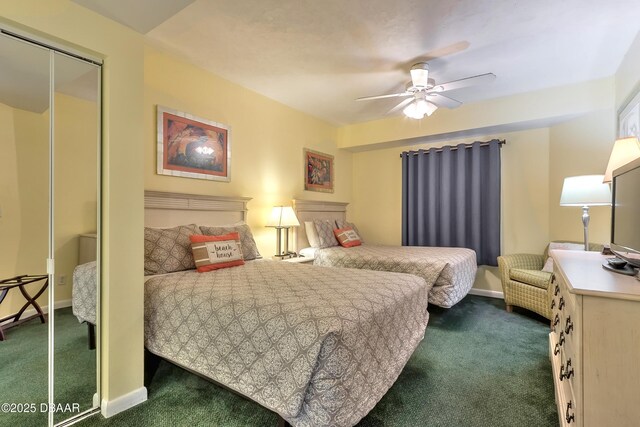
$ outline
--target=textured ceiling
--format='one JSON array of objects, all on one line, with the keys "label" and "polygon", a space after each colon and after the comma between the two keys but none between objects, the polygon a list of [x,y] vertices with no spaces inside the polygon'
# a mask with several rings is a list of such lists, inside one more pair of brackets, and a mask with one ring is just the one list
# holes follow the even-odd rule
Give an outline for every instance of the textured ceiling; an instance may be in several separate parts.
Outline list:
[{"label": "textured ceiling", "polygon": [[432,77],[439,83],[492,71],[498,76],[495,82],[485,86],[468,88],[449,93],[461,102],[471,102],[606,77],[614,74],[640,27],[640,1],[636,0],[457,0],[428,1],[424,0],[251,0],[196,0],[149,32],[147,36],[155,44],[161,46],[218,75],[292,107],[336,124],[345,124],[382,118],[395,103],[393,99],[355,103],[354,98],[402,90],[409,77],[408,70],[412,63],[424,59],[430,60]]}]

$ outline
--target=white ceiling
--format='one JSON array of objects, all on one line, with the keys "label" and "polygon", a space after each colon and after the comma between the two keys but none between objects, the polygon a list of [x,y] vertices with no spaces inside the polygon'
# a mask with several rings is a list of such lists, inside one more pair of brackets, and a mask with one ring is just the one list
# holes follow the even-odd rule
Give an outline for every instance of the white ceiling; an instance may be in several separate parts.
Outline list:
[{"label": "white ceiling", "polygon": [[[173,52],[218,75],[292,107],[336,124],[345,124],[382,118],[398,100],[354,102],[357,97],[400,91],[409,79],[408,70],[412,63],[425,59],[430,60],[431,74],[439,83],[493,71],[498,79],[489,85],[450,92],[451,96],[466,103],[606,77],[614,74],[640,27],[640,1],[636,0],[393,0],[196,0],[168,19],[161,13],[154,15],[154,10],[164,10],[161,5],[175,2],[171,0],[140,0],[134,3],[151,4],[149,11],[153,18],[146,17],[146,27],[158,23],[147,35],[152,43]],[[100,13],[113,17],[117,2],[102,1]],[[95,3],[99,0],[74,0],[79,3]]]}]

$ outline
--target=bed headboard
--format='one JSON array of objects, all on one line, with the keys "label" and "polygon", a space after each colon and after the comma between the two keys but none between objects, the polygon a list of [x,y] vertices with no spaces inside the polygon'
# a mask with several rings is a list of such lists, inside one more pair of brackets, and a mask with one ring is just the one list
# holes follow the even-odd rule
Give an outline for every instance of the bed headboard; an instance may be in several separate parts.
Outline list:
[{"label": "bed headboard", "polygon": [[186,224],[211,225],[209,226],[231,224],[241,221],[246,221],[247,211],[247,203],[252,198],[244,197],[227,197],[204,195],[198,195],[152,191],[144,191],[144,205],[145,209],[144,222],[146,227],[168,228]]},{"label": "bed headboard", "polygon": [[306,221],[312,221],[315,219],[330,219],[335,220],[339,219],[346,220],[346,210],[348,203],[341,202],[319,201],[293,199],[293,208],[300,223],[300,227],[294,227],[294,234],[295,250],[297,251],[310,246],[307,240],[304,223]]}]

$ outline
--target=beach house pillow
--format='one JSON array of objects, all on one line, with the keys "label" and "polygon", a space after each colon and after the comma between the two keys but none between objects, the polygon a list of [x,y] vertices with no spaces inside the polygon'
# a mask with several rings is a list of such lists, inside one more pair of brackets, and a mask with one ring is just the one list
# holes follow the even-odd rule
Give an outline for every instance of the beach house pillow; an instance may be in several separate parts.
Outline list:
[{"label": "beach house pillow", "polygon": [[[555,242],[550,242],[548,250],[571,250],[584,251],[584,245],[582,244],[571,243]],[[553,266],[554,266],[552,257],[549,256],[546,261],[542,270],[543,271],[553,273]]]},{"label": "beach house pillow", "polygon": [[262,258],[259,252],[250,228],[245,222],[239,222],[233,225],[211,226],[200,226],[201,234],[212,236],[218,236],[228,234],[234,232],[238,232],[240,239],[242,252],[244,261],[253,260],[258,258]]},{"label": "beach house pillow", "polygon": [[352,223],[345,220],[339,219],[337,220],[336,221],[336,225],[338,229],[349,228],[353,229],[357,234],[360,238],[361,243],[363,243],[362,236],[359,231],[356,225]]},{"label": "beach house pillow", "polygon": [[144,232],[144,248],[145,252],[144,265],[144,269],[145,275],[162,274],[191,269],[195,269],[195,265],[191,249],[191,243],[189,236],[195,234],[199,234],[200,230],[196,224],[191,224],[166,229],[145,227]]},{"label": "beach house pillow", "polygon": [[320,244],[319,241],[318,235],[313,221],[305,221],[305,228],[306,234],[309,244],[312,248],[318,248]]},{"label": "beach house pillow", "polygon": [[239,232],[233,232],[228,234],[216,236],[196,235],[190,236],[191,246],[196,267],[199,272],[204,272],[241,265],[244,265]]},{"label": "beach house pillow", "polygon": [[338,246],[339,244],[335,237],[333,230],[334,230],[334,220],[314,220],[314,223],[318,238],[318,248],[324,248]]},{"label": "beach house pillow", "polygon": [[361,245],[361,241],[359,235],[350,227],[339,229],[335,229],[334,233],[337,239],[341,246],[346,247],[350,247],[357,246]]}]

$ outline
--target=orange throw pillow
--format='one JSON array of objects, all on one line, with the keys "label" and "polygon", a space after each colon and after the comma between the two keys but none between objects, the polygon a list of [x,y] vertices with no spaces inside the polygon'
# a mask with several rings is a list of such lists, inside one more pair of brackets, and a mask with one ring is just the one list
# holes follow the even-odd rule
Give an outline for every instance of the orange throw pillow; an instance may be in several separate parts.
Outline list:
[{"label": "orange throw pillow", "polygon": [[337,239],[341,246],[345,247],[349,247],[358,246],[362,243],[359,236],[353,229],[349,227],[343,228],[334,230],[334,233]]},{"label": "orange throw pillow", "polygon": [[233,232],[228,234],[217,236],[193,235],[189,236],[196,267],[199,272],[205,272],[228,267],[243,265],[244,262],[239,234],[238,232]]}]

